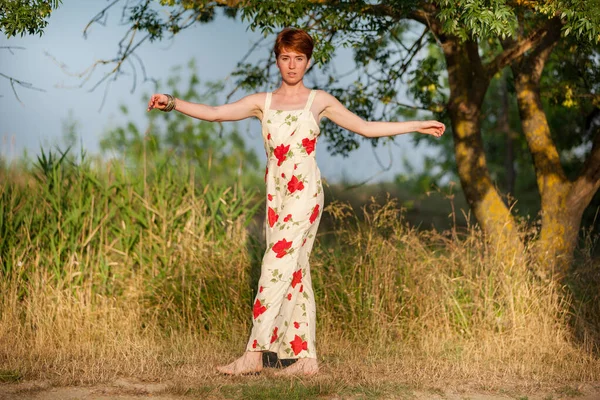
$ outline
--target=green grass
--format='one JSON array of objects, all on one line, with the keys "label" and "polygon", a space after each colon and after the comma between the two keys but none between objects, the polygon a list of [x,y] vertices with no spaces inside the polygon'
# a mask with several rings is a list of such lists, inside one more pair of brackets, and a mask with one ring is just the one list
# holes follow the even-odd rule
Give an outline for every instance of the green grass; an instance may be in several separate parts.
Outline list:
[{"label": "green grass", "polygon": [[314,382],[275,380],[273,386],[260,379],[237,385],[221,379],[213,385],[194,386],[214,377],[214,365],[236,357],[242,350],[251,324],[250,312],[264,248],[260,213],[263,206],[260,191],[237,180],[211,180],[196,164],[183,160],[150,160],[134,168],[118,162],[96,164],[72,160],[60,155],[43,155],[35,168],[0,170],[0,309],[0,368],[24,379],[51,379],[57,384],[108,382],[122,375],[151,381],[175,380],[182,390],[236,397],[317,396],[340,395],[359,398],[405,395],[405,385],[427,385],[433,375],[438,383],[447,380],[505,381],[570,382],[600,379],[598,352],[599,291],[598,260],[593,257],[593,239],[582,249],[577,270],[564,283],[537,278],[528,253],[515,257],[507,250],[492,249],[475,226],[442,230],[418,229],[406,219],[407,210],[394,198],[378,197],[361,205],[338,200],[329,201],[310,262],[318,312],[317,342],[324,378]]},{"label": "green grass", "polygon": [[11,383],[18,382],[22,379],[22,375],[17,371],[13,370],[4,370],[0,369],[0,383]]},{"label": "green grass", "polygon": [[583,394],[580,390],[571,386],[564,386],[557,390],[556,392],[558,395],[572,397],[582,396]]}]

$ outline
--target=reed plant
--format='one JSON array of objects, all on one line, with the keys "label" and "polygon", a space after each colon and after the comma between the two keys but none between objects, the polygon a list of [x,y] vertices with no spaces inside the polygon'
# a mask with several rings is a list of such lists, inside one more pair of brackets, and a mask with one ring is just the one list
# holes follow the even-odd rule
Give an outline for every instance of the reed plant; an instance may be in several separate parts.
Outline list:
[{"label": "reed plant", "polygon": [[[263,205],[261,193],[240,181],[214,182],[202,177],[194,163],[169,159],[146,160],[135,169],[117,161],[94,163],[84,158],[76,163],[64,153],[42,153],[34,167],[16,170],[4,167],[0,175],[0,370],[6,375],[35,379],[42,378],[65,384],[104,382],[121,376],[174,381],[175,388],[193,387],[206,377],[217,379],[217,389],[223,385],[214,375],[213,366],[242,352],[251,324],[251,307],[264,244],[253,219]],[[497,381],[556,382],[600,380],[598,321],[598,260],[594,260],[591,239],[581,253],[578,271],[586,271],[564,283],[534,275],[526,254],[515,256],[490,248],[476,226],[442,232],[416,229],[405,222],[401,208],[392,198],[382,206],[374,202],[357,211],[346,203],[332,201],[325,209],[325,223],[310,258],[318,312],[318,348],[326,387],[339,388],[331,382],[355,382],[373,389],[387,383],[426,384],[433,381],[471,380],[490,385]]]}]

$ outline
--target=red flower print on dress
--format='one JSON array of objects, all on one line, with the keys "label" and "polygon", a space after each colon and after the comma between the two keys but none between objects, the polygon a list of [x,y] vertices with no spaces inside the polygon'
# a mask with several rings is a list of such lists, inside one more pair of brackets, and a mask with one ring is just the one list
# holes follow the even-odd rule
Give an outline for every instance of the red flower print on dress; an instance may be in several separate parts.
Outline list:
[{"label": "red flower print on dress", "polygon": [[287,185],[289,193],[293,193],[296,191],[300,191],[304,189],[304,185],[302,181],[298,180],[298,178],[294,175],[288,183]]},{"label": "red flower print on dress", "polygon": [[268,133],[267,138],[267,140],[270,140],[271,139],[271,135],[272,134]]},{"label": "red flower print on dress", "polygon": [[300,325],[298,322],[294,322],[294,327],[295,329],[299,329]]},{"label": "red flower print on dress", "polygon": [[299,290],[300,293],[304,292],[303,291],[303,286],[302,284]]},{"label": "red flower print on dress", "polygon": [[291,301],[292,295],[290,292],[287,296],[288,301]]},{"label": "red flower print on dress", "polygon": [[307,138],[304,138],[302,141],[302,145],[305,149],[307,153],[307,154],[311,154],[314,150],[315,148],[316,138],[311,140]]},{"label": "red flower print on dress", "polygon": [[263,305],[261,304],[260,300],[257,299],[254,305],[253,310],[253,312],[254,320],[268,309]]},{"label": "red flower print on dress", "polygon": [[277,252],[277,258],[281,258],[285,256],[287,254],[287,250],[291,249],[292,243],[293,242],[289,242],[285,239],[283,239],[274,244],[272,249],[276,254]]},{"label": "red flower print on dress", "polygon": [[282,172],[281,177],[285,179],[286,177],[284,172],[283,174]]},{"label": "red flower print on dress", "polygon": [[258,343],[256,339],[255,339],[253,343],[252,348],[256,349],[258,345]]},{"label": "red flower print on dress", "polygon": [[272,201],[273,200],[273,196],[270,194],[268,194],[267,197],[269,201]]},{"label": "red flower print on dress", "polygon": [[295,335],[294,340],[290,342],[290,344],[294,353],[294,355],[298,355],[301,351],[309,349],[308,348],[308,346],[307,341],[303,341],[301,337],[297,335]]},{"label": "red flower print on dress", "polygon": [[265,175],[264,179],[266,183],[267,180],[268,172],[268,167],[266,167]]},{"label": "red flower print on dress", "polygon": [[292,288],[295,288],[296,285],[301,283],[302,281],[302,269],[298,270],[293,273],[293,277],[291,285],[292,285]]},{"label": "red flower print on dress", "polygon": [[259,293],[262,293],[264,289],[264,287],[262,286],[260,286],[259,291]]},{"label": "red flower print on dress", "polygon": [[295,131],[293,131],[290,136],[293,136],[295,133]]},{"label": "red flower print on dress", "polygon": [[270,343],[272,343],[276,341],[278,337],[277,330],[278,332],[278,327],[275,327],[273,331],[273,332]]},{"label": "red flower print on dress", "polygon": [[284,219],[284,220],[282,221],[287,222],[291,219],[292,215],[290,214],[288,214]]},{"label": "red flower print on dress", "polygon": [[268,218],[269,226],[272,228],[277,221],[279,216],[270,206],[268,209]]},{"label": "red flower print on dress", "polygon": [[278,160],[277,166],[281,166],[281,165],[285,159],[290,147],[290,145],[285,146],[281,144],[274,149],[274,154],[275,156]]},{"label": "red flower print on dress", "polygon": [[319,214],[319,204],[317,204],[314,208],[311,215],[309,219],[311,224],[316,220]]}]

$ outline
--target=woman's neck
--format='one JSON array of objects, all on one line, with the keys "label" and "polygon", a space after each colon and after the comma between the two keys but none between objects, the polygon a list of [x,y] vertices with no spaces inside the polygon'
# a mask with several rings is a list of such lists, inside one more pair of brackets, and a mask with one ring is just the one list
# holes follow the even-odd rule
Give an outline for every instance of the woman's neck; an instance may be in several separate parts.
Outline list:
[{"label": "woman's neck", "polygon": [[298,83],[292,84],[287,83],[283,81],[280,87],[274,91],[274,93],[288,97],[301,96],[305,94],[309,90],[304,86],[303,81],[299,81]]}]

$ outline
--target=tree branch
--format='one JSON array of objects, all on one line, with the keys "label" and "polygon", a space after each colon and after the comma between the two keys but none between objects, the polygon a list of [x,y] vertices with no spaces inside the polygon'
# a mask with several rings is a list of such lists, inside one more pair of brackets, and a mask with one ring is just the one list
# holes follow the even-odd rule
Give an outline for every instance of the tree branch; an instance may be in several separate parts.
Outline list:
[{"label": "tree branch", "polygon": [[[556,41],[560,36],[560,29],[562,22],[557,18],[552,18],[542,27],[528,36],[527,38],[517,41],[505,41],[504,43],[508,45],[501,54],[497,56],[491,61],[484,66],[487,76],[491,77],[508,65],[520,57],[525,53],[533,48],[537,47],[544,39],[549,40],[550,38]],[[558,32],[558,36],[554,35]]]},{"label": "tree branch", "polygon": [[580,175],[573,183],[572,189],[569,195],[569,202],[568,207],[577,207],[575,206],[587,207],[595,194],[600,188],[600,126],[596,130],[595,139],[590,153]]},{"label": "tree branch", "polygon": [[[40,88],[34,87],[31,83],[23,81],[20,80],[4,74],[0,72],[0,76],[9,80],[11,87],[12,90],[16,98],[19,102],[21,104],[23,104],[18,95],[16,91],[15,84],[21,86],[25,88],[42,92],[45,92],[45,90]],[[1,95],[0,95],[1,98],[3,96]]]},{"label": "tree branch", "polygon": [[[17,93],[15,85],[21,86],[27,89],[36,90],[36,91],[45,92],[45,90],[40,88],[35,87],[32,83],[26,82],[7,75],[3,73],[0,73],[0,76],[9,80],[13,93],[18,102],[23,105],[23,104]],[[12,50],[25,50],[25,47],[19,46],[0,46],[0,49],[7,50],[13,55],[15,54]],[[4,96],[0,94],[0,98]]]},{"label": "tree branch", "polygon": [[598,189],[598,185],[600,185],[600,127],[597,127],[596,129],[594,141],[589,155],[585,163],[581,173],[577,180],[586,179],[596,184],[596,189]]},{"label": "tree branch", "polygon": [[427,13],[425,11],[421,10],[414,10],[408,14],[408,18],[409,18],[424,25],[429,26],[429,17]]},{"label": "tree branch", "polygon": [[99,12],[90,20],[86,26],[83,31],[83,34],[84,38],[87,38],[87,33],[92,24],[96,23],[100,23],[101,19],[106,16],[106,12],[115,5],[122,0],[114,0],[113,2],[108,5]]},{"label": "tree branch", "polygon": [[25,47],[19,46],[0,46],[0,49],[4,49],[8,50],[11,54],[12,55],[16,54],[11,50],[16,49],[21,50],[25,50]]}]

